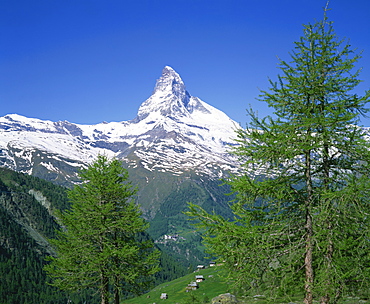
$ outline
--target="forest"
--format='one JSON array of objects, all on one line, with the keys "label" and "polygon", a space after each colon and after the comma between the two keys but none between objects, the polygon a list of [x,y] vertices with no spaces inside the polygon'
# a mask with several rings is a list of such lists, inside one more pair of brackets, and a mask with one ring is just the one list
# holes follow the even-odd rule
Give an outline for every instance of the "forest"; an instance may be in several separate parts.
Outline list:
[{"label": "forest", "polygon": [[[86,290],[75,293],[61,291],[57,288],[49,285],[50,281],[43,269],[46,263],[45,257],[51,255],[51,249],[41,240],[55,237],[55,232],[59,225],[52,211],[68,209],[70,204],[68,200],[65,188],[35,177],[20,173],[0,167],[0,274],[0,293],[1,303],[67,303],[68,299],[74,303],[99,303],[99,299],[93,290]],[[162,270],[155,275],[153,286],[176,278],[186,273],[186,268],[169,255],[163,251],[159,259]],[[39,191],[50,203],[50,209],[46,208],[31,194],[30,190]],[[148,238],[148,235],[142,237]]]}]

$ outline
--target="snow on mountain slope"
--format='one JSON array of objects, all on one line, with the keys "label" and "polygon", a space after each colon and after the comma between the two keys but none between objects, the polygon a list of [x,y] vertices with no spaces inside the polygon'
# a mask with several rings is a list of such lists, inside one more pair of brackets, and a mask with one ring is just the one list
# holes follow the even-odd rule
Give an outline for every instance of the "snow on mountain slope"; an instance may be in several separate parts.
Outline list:
[{"label": "snow on mountain slope", "polygon": [[[80,166],[93,160],[100,152],[123,159],[131,166],[142,166],[149,170],[169,171],[175,174],[180,174],[188,170],[193,170],[212,175],[222,174],[222,170],[236,170],[236,160],[227,153],[238,125],[225,114],[196,97],[191,96],[186,89],[181,77],[170,67],[166,66],[162,72],[162,76],[158,79],[153,93],[139,108],[137,117],[130,121],[103,123],[95,125],[82,125],[70,123],[66,121],[54,122],[25,117],[15,114],[7,115],[0,118],[0,165],[20,171],[32,172],[36,156],[42,152],[44,158],[48,155],[48,163],[40,160],[38,165],[52,171],[52,159],[62,159],[67,164],[69,159],[72,166]],[[20,159],[24,167],[19,167]]]}]

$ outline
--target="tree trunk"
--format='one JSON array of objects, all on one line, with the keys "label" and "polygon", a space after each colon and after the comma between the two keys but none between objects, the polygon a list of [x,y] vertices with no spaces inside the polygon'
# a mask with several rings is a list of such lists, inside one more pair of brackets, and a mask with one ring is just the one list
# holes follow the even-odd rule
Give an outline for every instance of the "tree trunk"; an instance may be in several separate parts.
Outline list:
[{"label": "tree trunk", "polygon": [[118,288],[115,288],[114,295],[115,300],[115,304],[119,304],[120,302],[119,298],[120,300],[119,292]]},{"label": "tree trunk", "polygon": [[[324,202],[330,209],[326,211],[328,212],[329,216],[326,220],[327,232],[328,233],[327,240],[328,241],[327,248],[327,252],[325,257],[328,265],[326,272],[331,273],[332,271],[331,267],[334,249],[332,233],[332,218],[331,220],[330,215],[333,211],[330,207],[330,203]],[[329,191],[330,175],[329,149],[328,141],[329,140],[325,138],[323,148],[323,159],[324,189]],[[320,304],[329,304],[330,298],[329,292],[321,297]],[[330,274],[326,284],[329,291],[332,283],[330,276]]]},{"label": "tree trunk", "polygon": [[312,288],[314,280],[313,263],[313,244],[312,246],[313,228],[311,211],[312,199],[312,194],[313,188],[312,190],[311,168],[311,164],[310,151],[306,151],[306,170],[305,174],[307,191],[306,210],[306,237],[305,241],[306,245],[305,254],[305,276],[306,274],[305,289],[306,293],[304,301],[305,304],[313,304],[313,297]]},{"label": "tree trunk", "polygon": [[114,296],[115,304],[119,304],[120,303],[119,300],[120,302],[119,287],[119,279],[116,275],[115,281],[114,292]]},{"label": "tree trunk", "polygon": [[104,271],[102,271],[101,276],[101,285],[100,289],[101,295],[101,304],[109,304],[109,282],[108,278],[105,274]]},{"label": "tree trunk", "polygon": [[314,279],[313,265],[312,250],[313,252],[312,245],[312,218],[309,212],[306,210],[307,214],[306,215],[306,242],[305,263],[305,270],[306,278],[305,287],[306,295],[304,301],[305,304],[312,304],[313,300],[312,288]]}]

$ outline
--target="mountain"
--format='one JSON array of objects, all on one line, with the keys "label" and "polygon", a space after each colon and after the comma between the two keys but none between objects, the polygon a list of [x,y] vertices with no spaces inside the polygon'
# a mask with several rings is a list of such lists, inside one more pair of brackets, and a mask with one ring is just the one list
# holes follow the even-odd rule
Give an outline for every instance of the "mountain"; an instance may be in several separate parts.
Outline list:
[{"label": "mountain", "polygon": [[126,162],[127,166],[133,168],[142,167],[149,171],[155,170],[180,175],[190,170],[216,177],[222,176],[224,171],[236,171],[236,162],[227,152],[228,146],[235,135],[234,131],[239,125],[222,112],[207,104],[198,98],[190,95],[179,75],[170,67],[166,66],[162,72],[162,76],[158,79],[153,93],[139,108],[137,117],[130,121],[103,123],[95,125],[81,125],[63,121],[54,122],[24,117],[16,114],[7,115],[0,118],[0,166],[48,179],[60,184],[66,184],[77,181],[76,169],[93,160],[100,153],[118,157]]},{"label": "mountain", "polygon": [[[135,118],[129,121],[102,123],[94,125],[84,125],[61,121],[56,122],[24,117],[13,113],[0,118],[0,166],[48,180],[56,184],[69,187],[78,182],[78,169],[93,161],[99,153],[122,159],[134,185],[138,186],[137,202],[141,205],[144,217],[151,222],[150,232],[159,246],[170,251],[184,264],[195,264],[205,260],[203,250],[199,245],[201,237],[195,233],[182,212],[187,210],[187,202],[191,201],[200,205],[208,211],[230,216],[228,203],[231,198],[224,194],[231,191],[227,185],[220,186],[220,178],[238,170],[238,162],[228,152],[235,136],[235,129],[240,127],[224,113],[190,94],[180,76],[170,67],[166,66],[156,84],[152,95],[142,103]],[[163,235],[180,236],[165,240]]]}]

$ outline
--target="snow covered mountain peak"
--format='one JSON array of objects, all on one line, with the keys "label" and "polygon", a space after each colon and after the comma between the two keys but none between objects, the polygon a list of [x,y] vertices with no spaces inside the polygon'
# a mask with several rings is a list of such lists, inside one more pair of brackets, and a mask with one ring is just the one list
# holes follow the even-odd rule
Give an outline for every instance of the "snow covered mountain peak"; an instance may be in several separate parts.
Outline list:
[{"label": "snow covered mountain peak", "polygon": [[180,117],[189,115],[187,108],[191,99],[190,94],[186,91],[185,84],[177,72],[169,66],[165,66],[160,77],[157,81],[152,95],[140,106],[137,119],[141,120],[147,117],[151,114],[151,116],[158,115],[166,117]]},{"label": "snow covered mountain peak", "polygon": [[153,94],[140,106],[137,117],[130,121],[103,123],[95,125],[82,125],[61,121],[55,122],[24,117],[16,114],[0,117],[0,165],[39,176],[53,174],[58,180],[62,174],[69,181],[74,175],[75,169],[95,159],[97,154],[104,154],[124,160],[132,168],[141,167],[150,171],[170,172],[176,175],[191,171],[218,177],[220,172],[237,170],[238,165],[233,157],[227,152],[236,135],[235,130],[240,126],[224,113],[196,97],[191,96],[187,90],[180,76],[171,67],[166,66],[156,84]]},{"label": "snow covered mountain peak", "polygon": [[155,88],[153,93],[162,92],[172,93],[172,94],[176,95],[180,95],[185,93],[185,86],[183,81],[178,73],[172,68],[168,66],[165,66],[162,71],[162,73],[161,77],[157,80]]}]

